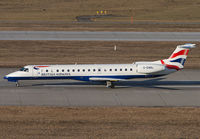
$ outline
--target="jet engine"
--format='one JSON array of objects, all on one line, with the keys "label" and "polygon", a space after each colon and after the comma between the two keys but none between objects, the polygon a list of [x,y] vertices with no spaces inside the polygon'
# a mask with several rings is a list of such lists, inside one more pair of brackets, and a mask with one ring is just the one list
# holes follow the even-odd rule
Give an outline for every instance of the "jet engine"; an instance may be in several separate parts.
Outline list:
[{"label": "jet engine", "polygon": [[165,70],[165,66],[161,64],[147,63],[136,63],[137,72],[139,73],[148,74],[160,72]]}]

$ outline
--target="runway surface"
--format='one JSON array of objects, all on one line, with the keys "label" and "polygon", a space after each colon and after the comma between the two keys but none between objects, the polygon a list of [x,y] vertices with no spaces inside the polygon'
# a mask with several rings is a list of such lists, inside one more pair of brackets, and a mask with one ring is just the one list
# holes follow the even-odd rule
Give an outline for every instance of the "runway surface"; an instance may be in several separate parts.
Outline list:
[{"label": "runway surface", "polygon": [[21,82],[22,87],[15,87],[15,83],[8,82],[2,78],[7,74],[16,70],[12,68],[0,68],[0,105],[17,105],[21,106],[25,105],[38,106],[148,106],[169,106],[200,106],[200,70],[186,70],[180,71],[162,78],[158,78],[145,80],[134,80],[121,82],[117,83],[115,89],[106,88],[104,84],[76,81],[69,80],[37,81],[25,81]]},{"label": "runway surface", "polygon": [[92,32],[84,31],[80,32],[60,31],[0,31],[0,40],[72,40],[93,41],[200,41],[200,32]]}]

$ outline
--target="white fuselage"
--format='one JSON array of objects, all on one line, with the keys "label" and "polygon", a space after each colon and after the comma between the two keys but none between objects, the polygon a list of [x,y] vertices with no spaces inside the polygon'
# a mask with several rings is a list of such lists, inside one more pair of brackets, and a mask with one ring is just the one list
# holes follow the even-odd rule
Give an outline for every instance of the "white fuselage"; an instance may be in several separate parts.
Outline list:
[{"label": "white fuselage", "polygon": [[171,69],[167,69],[159,63],[153,62],[137,62],[139,63],[131,64],[94,64],[72,65],[32,65],[26,66],[23,68],[27,70],[18,71],[10,74],[4,77],[10,81],[26,80],[45,79],[70,79],[86,81],[108,81],[106,80],[115,81],[137,78],[145,78],[162,76],[170,73],[175,71],[177,70]]}]

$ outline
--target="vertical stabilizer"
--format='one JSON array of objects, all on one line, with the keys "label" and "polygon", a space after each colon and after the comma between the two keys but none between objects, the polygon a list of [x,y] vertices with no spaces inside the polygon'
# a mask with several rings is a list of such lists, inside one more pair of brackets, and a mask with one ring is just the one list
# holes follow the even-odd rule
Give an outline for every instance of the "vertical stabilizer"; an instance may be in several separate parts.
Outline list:
[{"label": "vertical stabilizer", "polygon": [[190,49],[193,48],[195,48],[196,44],[186,44],[182,45],[178,45],[174,52],[171,55],[168,59],[161,60],[161,62],[164,66],[165,64],[167,68],[172,69],[180,70],[180,69],[184,68],[184,64],[185,62]]}]

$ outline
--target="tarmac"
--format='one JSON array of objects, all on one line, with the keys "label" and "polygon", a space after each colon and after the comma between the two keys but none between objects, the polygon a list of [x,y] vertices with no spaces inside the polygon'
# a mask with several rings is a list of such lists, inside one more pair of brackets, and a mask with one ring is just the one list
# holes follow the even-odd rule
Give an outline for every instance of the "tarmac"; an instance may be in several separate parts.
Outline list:
[{"label": "tarmac", "polygon": [[56,80],[24,81],[20,81],[21,87],[15,87],[15,83],[9,82],[2,78],[7,74],[17,70],[18,69],[12,68],[0,68],[0,105],[13,106],[11,105],[22,106],[68,106],[72,107],[79,106],[85,107],[90,106],[103,106],[107,107],[114,106],[130,106],[161,107],[200,107],[200,69],[185,69],[164,77],[158,78],[145,79],[145,80],[140,79],[136,79],[128,81],[124,81],[116,83],[116,88],[112,89],[106,88],[104,84],[100,83],[89,82],[85,82],[69,80]]},{"label": "tarmac", "polygon": [[71,40],[92,41],[191,41],[195,41],[199,42],[200,40],[200,32],[102,32],[76,31],[0,31],[0,40]]}]

